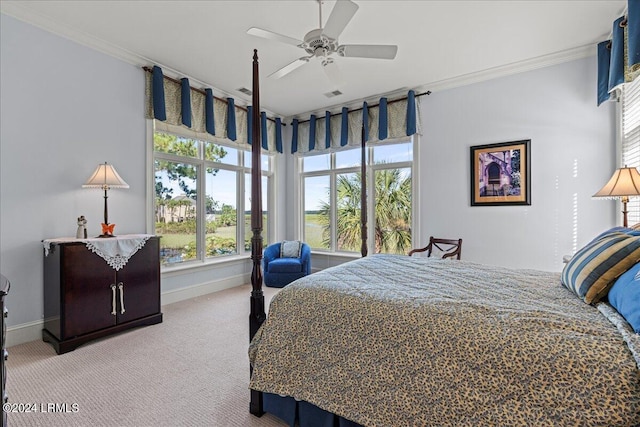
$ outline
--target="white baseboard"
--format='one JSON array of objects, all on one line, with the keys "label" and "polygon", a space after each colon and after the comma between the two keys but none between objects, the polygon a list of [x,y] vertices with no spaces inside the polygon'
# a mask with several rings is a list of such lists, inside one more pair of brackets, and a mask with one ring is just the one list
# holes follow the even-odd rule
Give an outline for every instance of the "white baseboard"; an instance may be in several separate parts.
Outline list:
[{"label": "white baseboard", "polygon": [[251,275],[248,273],[208,282],[194,285],[174,290],[163,292],[161,296],[161,305],[165,305],[192,298],[204,295],[245,284],[250,283]]},{"label": "white baseboard", "polygon": [[[161,294],[161,306],[200,296],[249,283],[250,283],[250,274],[243,274],[225,278],[221,280],[212,281],[174,290],[166,291]],[[39,320],[18,325],[12,326],[7,328],[6,339],[6,346],[9,347],[28,342],[42,339],[43,320]]]},{"label": "white baseboard", "polygon": [[36,340],[42,339],[43,320],[39,320],[18,325],[7,327],[6,340],[6,347],[10,347],[16,345]]}]

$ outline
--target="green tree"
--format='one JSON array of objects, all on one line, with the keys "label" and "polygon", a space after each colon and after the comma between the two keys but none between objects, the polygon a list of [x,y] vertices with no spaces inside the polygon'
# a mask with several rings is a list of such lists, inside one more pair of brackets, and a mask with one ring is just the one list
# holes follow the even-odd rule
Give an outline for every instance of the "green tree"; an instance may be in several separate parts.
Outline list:
[{"label": "green tree", "polygon": [[[224,147],[213,143],[203,142],[166,133],[156,132],[154,136],[154,151],[194,158],[199,158],[199,144],[204,144],[205,158],[210,161],[219,162],[228,154]],[[180,188],[189,199],[196,200],[197,188],[192,188],[189,183],[197,179],[197,167],[188,163],[179,163],[162,160],[156,160],[156,170],[165,172],[169,180],[177,183]],[[175,213],[177,209],[176,203],[169,203],[173,196],[173,189],[164,186],[161,179],[156,178],[155,188],[156,196],[156,218],[158,222],[164,221],[167,211]],[[213,213],[219,203],[208,195],[205,201],[205,213]],[[208,167],[206,172],[215,176],[219,169]],[[187,210],[187,203],[183,201],[181,207],[182,212]],[[186,218],[188,216],[177,213],[178,217]]]},{"label": "green tree", "polygon": [[217,222],[219,226],[227,227],[231,226],[235,226],[237,223],[237,216],[236,209],[232,206],[227,204],[223,204],[221,210],[220,214],[218,215]]},{"label": "green tree", "polygon": [[211,196],[207,195],[205,197],[205,213],[208,214],[214,214],[217,209],[218,209],[220,202],[214,200]]},{"label": "green tree", "polygon": [[[198,154],[198,142],[194,140],[180,137],[174,135],[163,133],[154,133],[154,151],[159,152],[197,158]],[[187,196],[195,196],[195,189],[191,189],[185,179],[195,180],[197,175],[197,168],[193,165],[186,163],[178,163],[162,160],[156,160],[156,170],[164,170],[171,181],[177,182],[179,186]],[[162,185],[159,189],[156,184],[156,196],[159,197],[158,192],[163,190]]]},{"label": "green tree", "polygon": [[[411,235],[410,231],[411,215],[411,176],[404,176],[401,169],[386,169],[376,171],[375,180],[375,218],[374,225],[375,247],[376,253],[404,253],[411,248]],[[361,211],[360,207],[361,193],[361,173],[338,175],[336,183],[337,202],[336,211],[336,232],[338,248],[344,250],[359,251],[361,244]],[[328,248],[330,239],[330,207],[328,202],[322,202],[319,214],[320,222],[323,228],[323,242]]]}]

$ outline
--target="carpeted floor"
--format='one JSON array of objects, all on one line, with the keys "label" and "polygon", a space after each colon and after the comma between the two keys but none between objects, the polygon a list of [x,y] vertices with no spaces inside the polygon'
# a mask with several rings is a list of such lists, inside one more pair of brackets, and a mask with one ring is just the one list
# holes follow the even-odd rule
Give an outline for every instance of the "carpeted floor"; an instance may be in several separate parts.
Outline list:
[{"label": "carpeted floor", "polygon": [[[21,413],[8,413],[8,425],[13,426],[262,426],[281,427],[285,424],[268,413],[259,419],[249,414],[249,365],[247,353],[250,285],[245,285],[162,307],[165,319],[161,324],[140,328],[86,344],[69,353],[57,355],[51,345],[38,341],[10,347],[7,365],[7,390],[10,403],[25,404]],[[264,288],[266,305],[278,289]]]}]

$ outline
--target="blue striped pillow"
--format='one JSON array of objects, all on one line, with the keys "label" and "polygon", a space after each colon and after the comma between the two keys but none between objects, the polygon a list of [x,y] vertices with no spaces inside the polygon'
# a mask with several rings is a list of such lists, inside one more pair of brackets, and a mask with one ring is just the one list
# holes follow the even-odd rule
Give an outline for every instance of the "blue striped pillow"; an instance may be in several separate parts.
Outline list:
[{"label": "blue striped pillow", "polygon": [[577,252],[564,267],[561,277],[562,284],[589,304],[597,302],[604,297],[617,278],[640,260],[640,236],[636,236],[625,233],[613,232],[591,242]]}]

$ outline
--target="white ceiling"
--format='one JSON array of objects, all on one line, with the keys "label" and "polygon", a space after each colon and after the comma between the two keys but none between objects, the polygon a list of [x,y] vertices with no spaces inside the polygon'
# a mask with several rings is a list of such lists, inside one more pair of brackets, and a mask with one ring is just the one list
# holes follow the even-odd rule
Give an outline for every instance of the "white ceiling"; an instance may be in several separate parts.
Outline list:
[{"label": "white ceiling", "polygon": [[[15,1],[1,0],[0,8],[2,12],[91,46],[138,65],[160,65],[168,76],[190,78],[192,85],[205,84],[236,98],[249,100],[236,90],[243,87],[251,88],[251,64],[254,48],[258,49],[262,108],[285,117],[377,98],[373,95],[404,93],[407,89],[436,90],[558,62],[595,53],[595,44],[610,35],[612,21],[625,11],[626,0],[590,1],[409,1],[355,0],[359,9],[340,37],[340,44],[397,44],[398,53],[394,61],[337,57],[337,62],[346,83],[339,89],[344,95],[328,99],[324,94],[337,88],[330,85],[318,61],[309,63],[278,80],[266,78],[271,73],[305,54],[301,48],[248,35],[245,30],[255,26],[299,39],[319,25],[317,0],[266,1]],[[325,23],[335,2],[325,0],[322,7]]]}]

